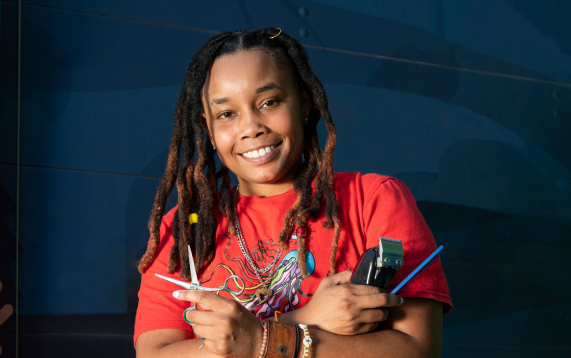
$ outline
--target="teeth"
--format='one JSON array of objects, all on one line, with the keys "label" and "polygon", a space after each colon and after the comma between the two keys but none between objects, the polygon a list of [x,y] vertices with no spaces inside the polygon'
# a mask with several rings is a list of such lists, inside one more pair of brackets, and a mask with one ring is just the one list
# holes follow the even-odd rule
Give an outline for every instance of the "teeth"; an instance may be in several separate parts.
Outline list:
[{"label": "teeth", "polygon": [[273,145],[267,147],[241,154],[244,156],[250,158],[258,158],[261,156],[263,156],[271,152],[275,147],[275,145]]}]

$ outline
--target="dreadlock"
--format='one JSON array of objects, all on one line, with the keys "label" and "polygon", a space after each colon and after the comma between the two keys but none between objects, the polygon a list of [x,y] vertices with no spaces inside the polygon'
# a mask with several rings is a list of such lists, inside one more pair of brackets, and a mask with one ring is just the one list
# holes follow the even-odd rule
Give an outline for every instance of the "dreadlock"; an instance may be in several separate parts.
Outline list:
[{"label": "dreadlock", "polygon": [[[298,248],[298,263],[303,277],[308,277],[306,262],[306,239],[308,235],[307,224],[310,219],[319,216],[325,203],[325,228],[334,230],[330,262],[330,273],[335,273],[337,245],[341,226],[338,215],[338,204],[334,190],[333,155],[336,144],[336,130],[328,109],[327,99],[323,86],[310,67],[307,54],[301,44],[283,32],[279,36],[269,39],[279,31],[273,28],[223,33],[210,39],[194,56],[187,70],[183,86],[177,102],[174,117],[173,133],[165,172],[160,182],[148,224],[151,235],[147,249],[139,264],[139,270],[142,274],[151,263],[160,241],[160,226],[168,198],[176,182],[178,194],[178,207],[173,224],[173,234],[175,242],[170,254],[168,272],[172,273],[180,267],[182,279],[190,280],[190,270],[186,248],[189,244],[195,254],[195,263],[197,272],[213,257],[217,224],[213,209],[218,195],[217,177],[214,157],[215,151],[209,140],[205,140],[205,130],[201,123],[202,91],[207,74],[216,58],[246,50],[260,50],[272,54],[280,66],[290,66],[297,75],[301,85],[310,95],[313,105],[310,111],[305,132],[305,145],[303,155],[303,164],[297,172],[294,184],[297,200],[287,212],[279,238],[280,246],[286,249],[292,222],[297,226]],[[230,192],[229,169],[223,165],[219,173],[221,179],[219,210],[228,218],[230,234],[235,235],[233,208],[236,204]],[[324,150],[320,149],[317,126],[320,117],[324,120],[328,135]],[[198,213],[198,222],[194,225],[189,224],[189,213]],[[196,164],[193,159],[196,147],[197,155]],[[315,179],[313,195],[311,184]]]}]

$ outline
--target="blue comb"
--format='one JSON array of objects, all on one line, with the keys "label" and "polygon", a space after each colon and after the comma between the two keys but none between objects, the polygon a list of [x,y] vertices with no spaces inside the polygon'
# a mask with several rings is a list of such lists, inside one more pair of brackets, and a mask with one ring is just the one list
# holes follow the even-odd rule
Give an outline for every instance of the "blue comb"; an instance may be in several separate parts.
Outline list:
[{"label": "blue comb", "polygon": [[414,277],[425,269],[438,258],[441,252],[442,252],[445,246],[441,245],[426,259],[416,268],[398,285],[389,293],[393,294],[397,293],[412,281]]}]

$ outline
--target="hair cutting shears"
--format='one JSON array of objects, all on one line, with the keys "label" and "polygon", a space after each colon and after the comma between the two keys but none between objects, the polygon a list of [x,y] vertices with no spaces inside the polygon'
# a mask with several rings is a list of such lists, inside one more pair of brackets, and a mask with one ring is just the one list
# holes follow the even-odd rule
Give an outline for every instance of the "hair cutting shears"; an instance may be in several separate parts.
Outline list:
[{"label": "hair cutting shears", "polygon": [[[154,274],[163,279],[175,284],[188,290],[200,290],[210,292],[226,291],[227,292],[235,295],[239,295],[243,293],[245,288],[245,283],[243,279],[236,275],[232,275],[227,278],[226,279],[223,285],[217,288],[210,288],[202,286],[199,283],[196,272],[192,252],[189,244],[188,246],[189,262],[190,267],[191,281],[190,283],[182,281],[158,274]],[[183,315],[184,320],[189,324],[194,327],[195,323],[190,321],[186,317],[186,312],[190,310],[197,310],[196,303],[192,303],[190,307],[184,310]],[[230,289],[228,282],[231,279],[236,279],[241,282],[241,286],[237,285],[240,290],[236,291]],[[204,342],[204,337],[196,336],[200,337],[203,341],[199,349],[203,348]]]},{"label": "hair cutting shears", "polygon": [[[191,279],[190,283],[182,281],[169,277],[158,274],[154,274],[163,279],[175,284],[188,290],[200,290],[204,291],[211,292],[225,291],[231,294],[238,295],[242,294],[245,288],[245,284],[244,280],[240,277],[236,275],[232,275],[226,278],[224,284],[217,288],[211,288],[205,287],[200,285],[198,280],[191,249],[189,244],[188,248]],[[240,290],[236,291],[229,288],[228,281],[232,279],[236,279],[240,281],[241,285],[237,285]]]}]

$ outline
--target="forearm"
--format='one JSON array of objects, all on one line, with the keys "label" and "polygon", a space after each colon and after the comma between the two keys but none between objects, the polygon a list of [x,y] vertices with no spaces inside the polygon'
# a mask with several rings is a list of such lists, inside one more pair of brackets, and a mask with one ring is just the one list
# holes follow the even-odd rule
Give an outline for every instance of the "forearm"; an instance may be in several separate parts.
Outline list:
[{"label": "forearm", "polygon": [[[376,358],[389,357],[405,357],[409,358],[420,357],[440,357],[440,349],[428,353],[425,348],[414,338],[405,333],[391,329],[386,329],[358,335],[340,335],[314,328],[309,328],[310,336],[313,342],[309,352],[309,357],[332,357],[365,358],[372,357]],[[293,315],[281,315],[279,321],[289,324],[297,324]],[[300,340],[300,346],[299,353],[297,358],[303,358],[303,345]]]},{"label": "forearm", "polygon": [[[381,357],[439,357],[441,353],[442,337],[442,307],[440,303],[430,300],[410,298],[406,300],[404,306],[391,308],[387,320],[381,323],[378,329],[369,333],[353,335],[341,335],[322,330],[315,327],[310,327],[310,335],[313,341],[309,357],[348,357],[352,358]],[[289,324],[308,323],[302,321],[308,317],[299,310],[280,315],[277,319],[281,322]]]},{"label": "forearm", "polygon": [[[364,358],[401,357],[411,358],[422,357],[440,357],[440,351],[429,352],[414,338],[402,332],[390,329],[385,329],[358,335],[340,335],[315,328],[309,328],[310,336],[312,340],[312,345],[309,351],[309,358],[332,357]],[[302,335],[299,344],[299,351],[296,358],[302,358],[304,354],[304,346],[302,342],[304,332],[300,330]],[[284,323],[288,321],[288,316],[280,317],[280,322]],[[294,324],[291,321],[287,324]],[[274,320],[273,317],[268,320]]]},{"label": "forearm", "polygon": [[210,358],[220,358],[220,356],[216,355],[205,349],[197,349],[202,343],[202,339],[188,339],[169,344],[165,346],[151,350],[145,350],[137,349],[137,358]]},{"label": "forearm", "polygon": [[[390,329],[351,336],[345,336],[310,328],[309,332],[313,342],[308,356],[312,358],[331,357],[365,358],[372,357],[376,358],[387,357],[405,357],[409,358],[422,357],[439,357],[439,352],[426,352],[416,339],[402,332]],[[303,357],[302,344],[300,344],[300,353],[297,358]]]},{"label": "forearm", "polygon": [[219,356],[212,353],[206,348],[199,349],[203,340],[199,338],[193,339],[191,332],[177,329],[160,329],[158,330],[150,331],[142,334],[137,340],[136,349],[136,354],[137,358],[163,358],[214,357],[219,358]]},{"label": "forearm", "polygon": [[[310,328],[310,333],[313,343],[308,357],[339,357],[362,358],[373,357],[377,358],[386,357],[437,357],[438,355],[425,354],[418,343],[411,337],[401,332],[393,330],[386,330],[353,336],[344,336]],[[210,352],[206,349],[197,349],[202,343],[202,339],[187,339],[175,342],[153,350],[137,349],[137,358],[145,358],[149,357],[158,358],[194,358],[221,357]],[[303,358],[303,345],[300,341],[299,358]]]},{"label": "forearm", "polygon": [[147,351],[143,355],[138,348],[137,353],[137,358],[188,358],[208,358],[213,357],[220,358],[220,356],[214,354],[204,348],[198,349],[202,343],[202,339],[184,339],[186,340],[177,341],[151,351]]},{"label": "forearm", "polygon": [[[340,335],[313,327],[308,330],[313,341],[309,358],[338,357],[362,358],[374,357],[439,357],[442,343],[442,304],[432,300],[408,298],[401,307],[393,307],[390,311],[388,318],[378,330],[369,333],[352,335]],[[198,357],[219,357],[211,353],[206,346],[199,351],[198,347],[202,344],[202,339],[192,339],[192,332],[178,329],[160,329],[143,333],[137,340],[137,358]],[[279,316],[279,321],[287,324],[310,323],[307,316],[300,310],[286,313]],[[255,358],[261,344],[261,332],[259,344],[248,343],[248,336],[238,338],[233,334],[227,338],[230,343],[248,347],[257,347],[256,351],[241,355]],[[214,351],[227,356],[233,356],[229,351],[227,355],[220,350],[221,346],[217,344],[211,347]],[[300,342],[298,358],[303,357],[303,343]],[[213,342],[207,340],[207,346]],[[212,333],[210,337],[217,338]],[[215,328],[218,333],[220,328]]]}]

